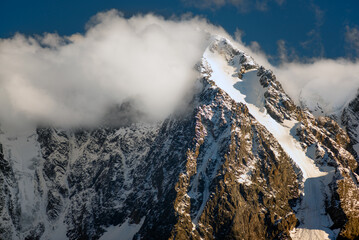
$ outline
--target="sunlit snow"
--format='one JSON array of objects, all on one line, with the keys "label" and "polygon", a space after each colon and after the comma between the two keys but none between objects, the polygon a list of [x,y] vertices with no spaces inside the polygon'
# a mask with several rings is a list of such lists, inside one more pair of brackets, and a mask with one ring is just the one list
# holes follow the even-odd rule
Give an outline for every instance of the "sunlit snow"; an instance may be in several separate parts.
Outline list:
[{"label": "sunlit snow", "polygon": [[282,124],[279,123],[269,115],[264,107],[264,100],[263,98],[264,88],[260,85],[256,70],[245,73],[242,79],[238,78],[237,70],[239,66],[231,66],[227,61],[224,56],[209,47],[205,52],[203,57],[212,71],[210,79],[214,81],[216,85],[230,95],[235,101],[246,104],[251,114],[261,124],[275,137],[284,150],[300,168],[303,174],[304,188],[304,195],[297,216],[302,224],[291,232],[292,239],[330,239],[335,238],[336,234],[328,228],[332,223],[330,217],[325,214],[325,209],[324,202],[325,198],[324,193],[325,189],[324,186],[332,179],[333,175],[330,168],[325,172],[320,171],[312,159],[310,159],[302,149],[299,143],[293,135],[291,131],[297,123],[296,121],[286,121]]}]

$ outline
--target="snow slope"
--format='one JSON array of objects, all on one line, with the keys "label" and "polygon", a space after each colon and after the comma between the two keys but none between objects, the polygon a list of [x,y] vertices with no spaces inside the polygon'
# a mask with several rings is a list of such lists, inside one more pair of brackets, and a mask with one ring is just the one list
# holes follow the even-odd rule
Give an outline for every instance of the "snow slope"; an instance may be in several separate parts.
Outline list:
[{"label": "snow slope", "polygon": [[41,205],[41,197],[38,193],[35,183],[35,172],[38,165],[40,165],[41,157],[41,150],[40,145],[37,141],[37,135],[34,127],[33,129],[30,128],[20,132],[11,131],[2,127],[0,135],[0,141],[3,146],[4,156],[12,165],[15,176],[18,184],[17,189],[13,189],[20,200],[20,209],[21,213],[20,222],[21,227],[19,239],[25,238],[21,234],[32,228],[34,226],[40,221],[43,216],[43,214],[38,210],[43,209]]},{"label": "snow slope", "polygon": [[126,240],[132,240],[134,236],[140,229],[145,219],[145,217],[143,217],[139,223],[140,224],[133,224],[129,223],[129,219],[126,220],[122,225],[118,226],[111,226],[107,228],[105,233],[101,236],[100,240],[119,240],[117,239]]},{"label": "snow slope", "polygon": [[231,66],[223,55],[213,50],[211,46],[208,47],[203,56],[204,66],[209,67],[210,79],[214,81],[216,85],[230,95],[230,97],[236,101],[247,105],[249,111],[259,123],[263,125],[277,140],[284,150],[294,161],[300,168],[303,174],[304,188],[304,194],[302,202],[297,215],[302,224],[290,234],[293,239],[330,239],[335,238],[335,233],[329,229],[331,222],[330,217],[325,214],[324,202],[325,198],[324,194],[323,183],[330,182],[333,175],[325,171],[320,171],[315,165],[313,160],[309,158],[291,132],[297,123],[296,121],[286,121],[282,124],[279,123],[269,115],[264,107],[264,101],[263,94],[265,90],[260,84],[259,79],[256,74],[256,70],[245,73],[241,80],[239,79],[237,70],[240,66]]}]

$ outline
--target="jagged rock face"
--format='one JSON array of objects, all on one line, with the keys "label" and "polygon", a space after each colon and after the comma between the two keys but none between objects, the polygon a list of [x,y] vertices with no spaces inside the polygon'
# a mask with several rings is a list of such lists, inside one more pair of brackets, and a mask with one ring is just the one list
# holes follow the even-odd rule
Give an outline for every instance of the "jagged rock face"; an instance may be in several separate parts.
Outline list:
[{"label": "jagged rock face", "polygon": [[[23,230],[20,221],[26,210],[20,207],[23,200],[18,199],[20,186],[16,181],[8,165],[14,165],[19,159],[13,158],[9,155],[11,163],[2,164],[1,175],[6,181],[1,183],[4,188],[2,192],[5,206],[1,213],[2,221],[1,225],[6,231],[0,235],[0,239],[34,239],[42,237],[44,239],[53,239],[57,233],[57,239],[97,239],[103,234],[105,226],[121,224],[137,206],[130,201],[134,201],[134,195],[137,191],[138,182],[144,182],[148,165],[144,160],[153,142],[158,130],[158,124],[135,124],[131,126],[118,129],[109,129],[103,128],[95,130],[61,130],[50,128],[37,128],[37,140],[40,144],[41,158],[33,176],[34,193],[37,203],[40,207],[35,210],[45,215],[40,218],[32,218],[33,226]],[[14,196],[6,194],[10,191]],[[146,195],[143,195],[145,203]],[[14,149],[6,149],[10,151]]]},{"label": "jagged rock face", "polygon": [[332,229],[340,229],[338,239],[353,239],[359,236],[359,229],[358,225],[359,215],[358,209],[359,205],[358,198],[359,194],[357,182],[358,178],[356,171],[358,165],[351,153],[350,139],[344,130],[340,128],[338,124],[329,117],[319,117],[317,120],[308,113],[296,130],[303,143],[303,147],[314,149],[314,157],[318,166],[331,166],[335,168],[335,176],[329,186],[332,193],[331,197],[327,199],[326,206],[327,211],[330,215],[333,222]]},{"label": "jagged rock face", "polygon": [[265,107],[269,115],[270,115],[279,122],[286,120],[296,119],[295,114],[297,112],[297,108],[294,103],[291,99],[284,91],[280,83],[276,79],[276,77],[271,70],[267,70],[263,67],[260,67],[257,74],[260,78],[260,82],[263,87],[267,89],[264,94],[265,100]]},{"label": "jagged rock face", "polygon": [[[194,110],[185,117],[167,119],[158,129],[157,125],[146,128],[134,125],[129,128],[69,131],[50,128],[37,128],[37,137],[40,144],[43,162],[36,170],[38,190],[45,204],[46,218],[50,223],[41,223],[25,233],[29,237],[46,235],[45,226],[52,224],[64,224],[68,239],[97,239],[102,235],[106,226],[122,224],[129,217],[133,223],[139,223],[142,218],[146,217],[138,236],[147,239],[166,239],[170,237],[180,239],[186,237],[211,239],[215,237],[236,238],[274,238],[288,235],[288,231],[297,223],[288,201],[294,202],[299,196],[298,185],[291,161],[275,140],[248,112],[245,106],[236,103],[225,93],[207,82],[205,89],[194,101]],[[12,170],[4,165],[4,174]],[[247,226],[248,221],[254,223]]]},{"label": "jagged rock face", "polygon": [[[64,219],[67,226],[67,236],[71,239],[77,239],[98,238],[102,235],[104,226],[117,225],[124,222],[125,218],[136,211],[137,206],[134,201],[141,201],[136,194],[141,193],[138,188],[138,182],[143,183],[148,163],[144,160],[153,142],[157,132],[157,126],[148,126],[134,125],[129,128],[111,129],[100,129],[93,131],[78,131],[68,135],[48,129],[39,130],[39,139],[43,144],[43,155],[51,169],[60,168],[56,172],[58,176],[45,168],[45,174],[54,185],[48,192],[48,196],[52,195],[52,198],[48,198],[47,213],[50,218],[55,218],[66,208]],[[51,130],[51,139],[58,142],[52,144],[52,140],[43,141]],[[141,200],[150,202],[151,195],[148,199],[145,193]],[[68,189],[64,189],[63,180],[67,181]],[[63,156],[64,161],[59,161],[59,156]],[[52,146],[61,146],[52,150]],[[63,163],[68,164],[63,168]],[[47,155],[48,150],[51,154]],[[62,177],[65,172],[66,176]]]},{"label": "jagged rock face", "polygon": [[149,156],[152,168],[156,174],[150,178],[153,186],[157,186],[157,204],[146,217],[138,236],[145,239],[197,239],[201,238],[207,239],[276,238],[288,236],[290,230],[297,222],[288,201],[294,202],[299,196],[297,178],[291,161],[278,144],[263,127],[259,125],[244,106],[236,103],[217,87],[211,86],[207,83],[206,89],[197,100],[199,104],[187,120],[165,122],[163,127],[165,135],[159,135],[155,149]]},{"label": "jagged rock face", "polygon": [[343,111],[341,118],[342,124],[345,128],[348,134],[350,141],[348,141],[349,148],[351,152],[356,159],[356,163],[351,163],[350,171],[346,171],[346,180],[341,182],[340,189],[340,195],[348,196],[348,200],[341,203],[343,205],[343,209],[346,214],[349,224],[346,225],[342,235],[344,239],[345,238],[353,239],[359,237],[359,195],[358,186],[359,179],[357,174],[359,174],[358,161],[359,163],[359,140],[359,130],[358,126],[359,120],[359,96],[353,99]]},{"label": "jagged rock face", "polygon": [[329,185],[331,196],[327,196],[326,203],[326,211],[330,215],[333,222],[332,229],[340,229],[337,239],[353,239],[359,237],[359,213],[358,164],[355,160],[356,152],[352,147],[357,143],[358,135],[357,127],[359,119],[359,97],[350,103],[348,108],[344,110],[342,118],[343,125],[347,127],[345,132],[334,120],[329,117],[320,117],[316,118],[307,110],[302,110],[294,105],[293,101],[284,92],[280,84],[276,79],[272,72],[264,69],[260,69],[261,83],[264,87],[268,87],[268,91],[265,93],[266,101],[265,106],[271,116],[281,122],[286,119],[294,119],[300,122],[296,128],[296,135],[299,137],[303,150],[314,159],[317,166],[324,169],[327,165],[335,168],[335,175]]},{"label": "jagged rock face", "polygon": [[[359,236],[359,231],[357,207],[358,186],[357,163],[352,155],[353,151],[350,130],[348,136],[346,132],[340,128],[338,124],[330,118],[326,117],[320,117],[317,119],[308,111],[299,109],[284,91],[274,74],[269,70],[260,67],[256,74],[260,77],[259,81],[265,90],[264,95],[264,106],[271,117],[281,123],[287,120],[299,122],[291,130],[301,143],[301,146],[306,155],[313,159],[316,165],[322,171],[326,172],[326,166],[332,166],[335,173],[332,177],[326,177],[330,188],[326,194],[326,206],[325,212],[330,215],[333,222],[330,229],[339,229],[339,238],[347,238],[352,239]],[[349,105],[353,107],[358,106],[354,101]],[[356,129],[355,125],[350,129]],[[352,123],[357,122],[352,119]],[[232,62],[229,58],[228,63]]]},{"label": "jagged rock face", "polygon": [[[249,71],[256,71],[258,85],[236,85],[239,90],[254,86],[260,88],[256,97],[245,97],[249,101],[244,103],[234,99],[232,95],[220,88],[213,78],[214,74],[209,63],[204,60],[200,66],[202,90],[195,94],[185,114],[171,116],[162,122],[152,123],[131,123],[140,112],[130,116],[118,114],[117,109],[110,117],[111,126],[94,129],[75,129],[39,128],[24,137],[12,138],[4,134],[0,138],[0,210],[0,239],[106,239],[106,232],[113,227],[119,236],[138,239],[289,239],[294,228],[303,225],[300,209],[306,185],[301,170],[276,135],[253,112],[253,105],[258,104],[266,119],[274,120],[276,124],[295,123],[289,132],[300,144],[299,148],[323,171],[331,170],[328,183],[324,214],[329,214],[333,222],[331,228],[340,230],[339,237],[353,239],[359,236],[358,213],[357,163],[353,155],[353,133],[348,131],[349,135],[328,117],[316,118],[308,111],[298,108],[284,91],[273,72],[257,65],[252,58],[235,48],[226,40],[215,40],[208,50],[223,57],[224,61],[235,70],[228,75],[245,79]],[[117,115],[126,120],[123,125],[115,121]],[[34,199],[28,204],[22,203],[31,195]],[[30,160],[22,155],[31,151]],[[348,124],[355,124],[355,118],[351,118]],[[18,151],[19,146],[26,150]]]},{"label": "jagged rock face", "polygon": [[218,239],[263,239],[284,238],[289,235],[289,230],[297,223],[289,203],[299,197],[297,180],[291,161],[268,131],[251,116],[245,106],[236,103],[218,88],[212,87],[203,93],[202,99],[214,99],[207,104],[202,104],[197,108],[196,117],[195,136],[192,147],[187,151],[186,170],[182,172],[176,185],[177,196],[174,205],[176,212],[177,223],[171,233],[171,238],[186,239],[191,238]]},{"label": "jagged rock face", "polygon": [[350,102],[346,108],[344,108],[341,118],[341,122],[342,124],[345,128],[351,141],[351,145],[353,148],[353,154],[359,162],[358,158],[359,150],[359,131],[358,127],[359,121],[359,94],[357,97]]},{"label": "jagged rock face", "polygon": [[18,202],[16,192],[11,190],[16,187],[16,181],[15,176],[12,170],[11,164],[8,160],[4,158],[3,150],[3,146],[0,144],[0,211],[1,215],[0,216],[0,239],[11,239],[17,229],[15,228],[19,226],[19,216],[20,214],[18,206],[13,202]]}]

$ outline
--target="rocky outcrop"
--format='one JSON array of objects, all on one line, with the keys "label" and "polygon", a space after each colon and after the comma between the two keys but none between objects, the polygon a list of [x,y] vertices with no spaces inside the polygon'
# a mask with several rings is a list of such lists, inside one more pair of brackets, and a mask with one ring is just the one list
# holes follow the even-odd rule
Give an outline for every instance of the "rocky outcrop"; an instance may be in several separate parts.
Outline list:
[{"label": "rocky outcrop", "polygon": [[257,123],[255,119],[249,114],[247,107],[230,100],[228,96],[219,89],[211,89],[215,94],[215,101],[208,105],[200,105],[196,117],[196,135],[193,146],[187,153],[186,170],[182,173],[176,186],[177,196],[175,203],[175,209],[177,213],[177,223],[172,231],[171,238],[182,239],[195,238],[211,239],[215,238],[226,239],[272,239],[285,238],[289,236],[289,231],[296,225],[297,221],[289,204],[299,197],[297,177],[290,159],[275,140],[265,128]]},{"label": "rocky outcrop", "polygon": [[354,101],[349,104],[349,109],[345,110],[342,117],[344,125],[346,125],[346,131],[340,127],[338,123],[330,117],[320,117],[316,118],[307,110],[303,110],[295,106],[292,100],[287,96],[271,71],[266,70],[262,67],[258,72],[262,86],[268,88],[265,93],[266,101],[265,107],[270,115],[279,122],[286,120],[294,120],[299,121],[295,133],[298,137],[304,150],[314,159],[317,166],[321,169],[330,166],[335,168],[335,176],[329,185],[331,194],[327,196],[326,205],[326,209],[333,222],[332,229],[341,229],[338,238],[353,239],[359,236],[359,228],[357,223],[359,219],[359,211],[358,199],[359,193],[358,184],[358,164],[355,160],[356,153],[352,147],[357,142],[356,137],[357,135],[356,128],[358,117],[353,113],[356,105]]}]

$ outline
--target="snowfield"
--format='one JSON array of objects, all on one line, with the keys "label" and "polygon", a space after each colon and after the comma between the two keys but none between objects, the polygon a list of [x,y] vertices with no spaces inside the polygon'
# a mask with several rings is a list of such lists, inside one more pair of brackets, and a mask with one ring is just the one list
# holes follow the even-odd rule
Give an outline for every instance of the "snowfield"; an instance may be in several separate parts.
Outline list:
[{"label": "snowfield", "polygon": [[264,107],[264,95],[265,90],[260,84],[256,69],[247,72],[243,75],[242,79],[238,78],[238,70],[241,66],[232,66],[227,61],[224,56],[208,47],[203,56],[204,66],[208,66],[210,74],[210,80],[214,81],[216,85],[230,95],[231,98],[240,103],[246,104],[252,116],[270,132],[277,140],[284,150],[300,168],[303,174],[304,188],[303,198],[298,210],[297,216],[300,221],[300,226],[291,232],[292,239],[334,239],[337,234],[328,228],[332,225],[330,217],[326,215],[324,206],[325,194],[330,194],[326,191],[326,187],[333,177],[333,169],[329,168],[324,171],[319,170],[313,161],[307,153],[303,151],[299,143],[293,135],[291,130],[296,127],[297,121],[286,121],[282,124],[279,123],[269,115]]},{"label": "snowfield", "polygon": [[[27,130],[20,133],[16,133],[8,130],[2,127],[0,135],[0,140],[3,146],[4,157],[12,162],[14,173],[17,180],[19,189],[18,196],[22,200],[20,203],[21,216],[20,220],[23,232],[31,228],[40,220],[42,216],[39,212],[40,206],[40,200],[38,195],[36,195],[35,186],[35,170],[41,158],[41,150],[38,142],[37,141],[37,135],[35,129]],[[22,234],[19,239],[23,238]]]},{"label": "snowfield", "polygon": [[[24,239],[28,231],[32,229],[38,224],[42,222],[46,224],[46,229],[41,239],[50,239],[54,240],[67,239],[66,234],[66,228],[65,224],[51,223],[46,219],[46,199],[42,197],[36,188],[39,187],[36,182],[36,169],[43,164],[44,159],[42,157],[40,143],[37,141],[38,135],[34,126],[27,126],[20,130],[16,130],[1,126],[0,135],[0,142],[3,146],[4,156],[12,165],[15,176],[17,180],[19,192],[14,192],[13,195],[17,195],[20,200],[20,217],[21,227],[19,235],[13,239]],[[46,182],[41,175],[38,175],[42,190],[47,192]],[[63,219],[61,218],[59,222],[62,223]]]},{"label": "snowfield", "polygon": [[117,239],[126,240],[132,240],[134,236],[140,229],[145,219],[145,217],[143,217],[140,222],[139,224],[133,224],[129,223],[129,219],[128,219],[122,224],[118,226],[111,226],[107,228],[105,233],[101,236],[100,240],[119,240]]}]

